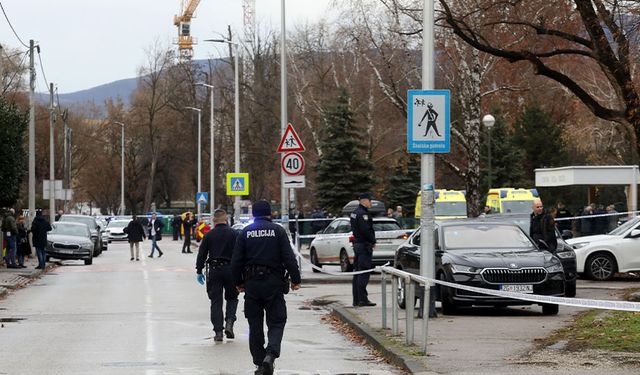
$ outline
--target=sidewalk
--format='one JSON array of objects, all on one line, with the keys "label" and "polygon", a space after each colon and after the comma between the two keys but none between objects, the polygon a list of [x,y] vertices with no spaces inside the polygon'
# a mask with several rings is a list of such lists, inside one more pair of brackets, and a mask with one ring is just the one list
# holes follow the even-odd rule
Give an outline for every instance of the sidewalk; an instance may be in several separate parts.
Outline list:
[{"label": "sidewalk", "polygon": [[38,264],[37,258],[34,251],[33,256],[32,256],[25,260],[25,264],[26,268],[16,269],[10,269],[5,267],[4,262],[0,263],[0,298],[4,298],[9,292],[23,287],[35,279],[39,278],[43,273],[48,271],[55,267],[55,263],[47,263],[46,270],[34,269]]}]

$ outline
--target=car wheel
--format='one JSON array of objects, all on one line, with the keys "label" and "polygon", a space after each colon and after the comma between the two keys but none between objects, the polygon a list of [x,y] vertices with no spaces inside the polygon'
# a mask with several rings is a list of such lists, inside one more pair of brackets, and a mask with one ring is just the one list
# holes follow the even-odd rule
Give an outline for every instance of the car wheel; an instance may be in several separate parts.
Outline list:
[{"label": "car wheel", "polygon": [[406,293],[405,284],[404,280],[399,278],[397,284],[397,303],[400,309],[405,309],[406,305]]},{"label": "car wheel", "polygon": [[559,311],[559,305],[555,304],[542,304],[542,314],[545,315],[557,315]]},{"label": "car wheel", "polygon": [[353,265],[350,263],[348,255],[345,249],[341,249],[340,254],[340,267],[342,272],[351,272],[353,269]]},{"label": "car wheel", "polygon": [[576,281],[574,280],[575,281],[567,282],[565,285],[565,297],[575,297],[576,295]]},{"label": "car wheel", "polygon": [[[451,301],[450,292],[450,288],[440,285],[438,285],[439,293],[442,310],[442,315],[454,315],[457,311],[457,306]],[[444,273],[440,273],[437,280],[447,281]]]},{"label": "car wheel", "polygon": [[596,253],[588,258],[585,269],[589,278],[598,281],[604,281],[612,279],[614,275],[617,270],[617,265],[615,260],[611,254],[605,253]]},{"label": "car wheel", "polygon": [[[319,264],[317,253],[314,247],[310,251],[310,261],[312,264],[313,265],[319,268],[323,267],[321,266],[323,265]],[[312,268],[312,270],[314,273],[318,273],[321,271],[315,268]]]},{"label": "car wheel", "polygon": [[84,260],[84,264],[87,265],[91,265],[93,261],[93,260],[92,256],[91,258],[87,259]]}]

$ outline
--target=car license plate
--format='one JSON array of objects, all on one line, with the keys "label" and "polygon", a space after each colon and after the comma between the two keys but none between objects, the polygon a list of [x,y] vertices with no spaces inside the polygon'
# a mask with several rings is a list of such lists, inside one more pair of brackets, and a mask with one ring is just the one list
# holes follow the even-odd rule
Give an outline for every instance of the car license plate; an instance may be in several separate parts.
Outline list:
[{"label": "car license plate", "polygon": [[390,239],[379,239],[375,241],[378,243],[383,244],[389,244],[393,241]]},{"label": "car license plate", "polygon": [[511,292],[524,293],[533,293],[533,285],[527,284],[529,285],[511,284],[503,284],[501,285],[500,286],[500,290],[503,291]]}]

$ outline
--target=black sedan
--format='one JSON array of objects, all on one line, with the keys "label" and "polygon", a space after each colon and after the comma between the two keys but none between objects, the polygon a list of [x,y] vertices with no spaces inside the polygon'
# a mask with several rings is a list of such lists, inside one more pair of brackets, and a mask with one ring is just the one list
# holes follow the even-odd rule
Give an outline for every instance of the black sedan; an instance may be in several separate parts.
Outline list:
[{"label": "black sedan", "polygon": [[55,258],[65,260],[84,260],[85,265],[92,265],[94,249],[94,242],[91,237],[91,233],[87,225],[79,223],[67,222],[58,221],[52,225],[52,229],[47,235],[46,259]]},{"label": "black sedan", "polygon": [[[497,290],[553,296],[564,296],[565,288],[565,274],[561,263],[557,257],[545,250],[540,250],[524,232],[516,224],[494,222],[472,221],[445,221],[438,223],[436,230],[435,275],[437,279],[475,287]],[[441,301],[443,314],[452,314],[461,306],[486,305],[500,307],[510,305],[529,305],[533,302],[482,294],[461,289],[438,286],[437,300]],[[408,272],[419,273],[420,251],[420,232],[418,229],[406,242],[397,249],[395,260],[395,267]],[[560,311],[557,304],[542,304],[542,310],[544,315],[555,315]],[[402,305],[405,298],[400,297],[398,302]],[[400,296],[404,296],[402,285]]]}]

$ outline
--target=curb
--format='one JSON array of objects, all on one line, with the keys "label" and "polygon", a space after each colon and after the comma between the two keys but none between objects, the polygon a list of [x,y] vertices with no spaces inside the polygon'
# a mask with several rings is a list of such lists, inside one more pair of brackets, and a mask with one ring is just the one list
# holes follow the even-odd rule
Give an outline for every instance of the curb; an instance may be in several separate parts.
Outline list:
[{"label": "curb", "polygon": [[412,374],[437,374],[427,369],[421,361],[403,353],[391,346],[385,346],[384,342],[389,340],[382,335],[378,333],[356,315],[347,310],[344,306],[336,304],[332,304],[332,311],[340,320],[347,324],[355,330],[376,350],[380,352],[384,358],[392,364]]}]

